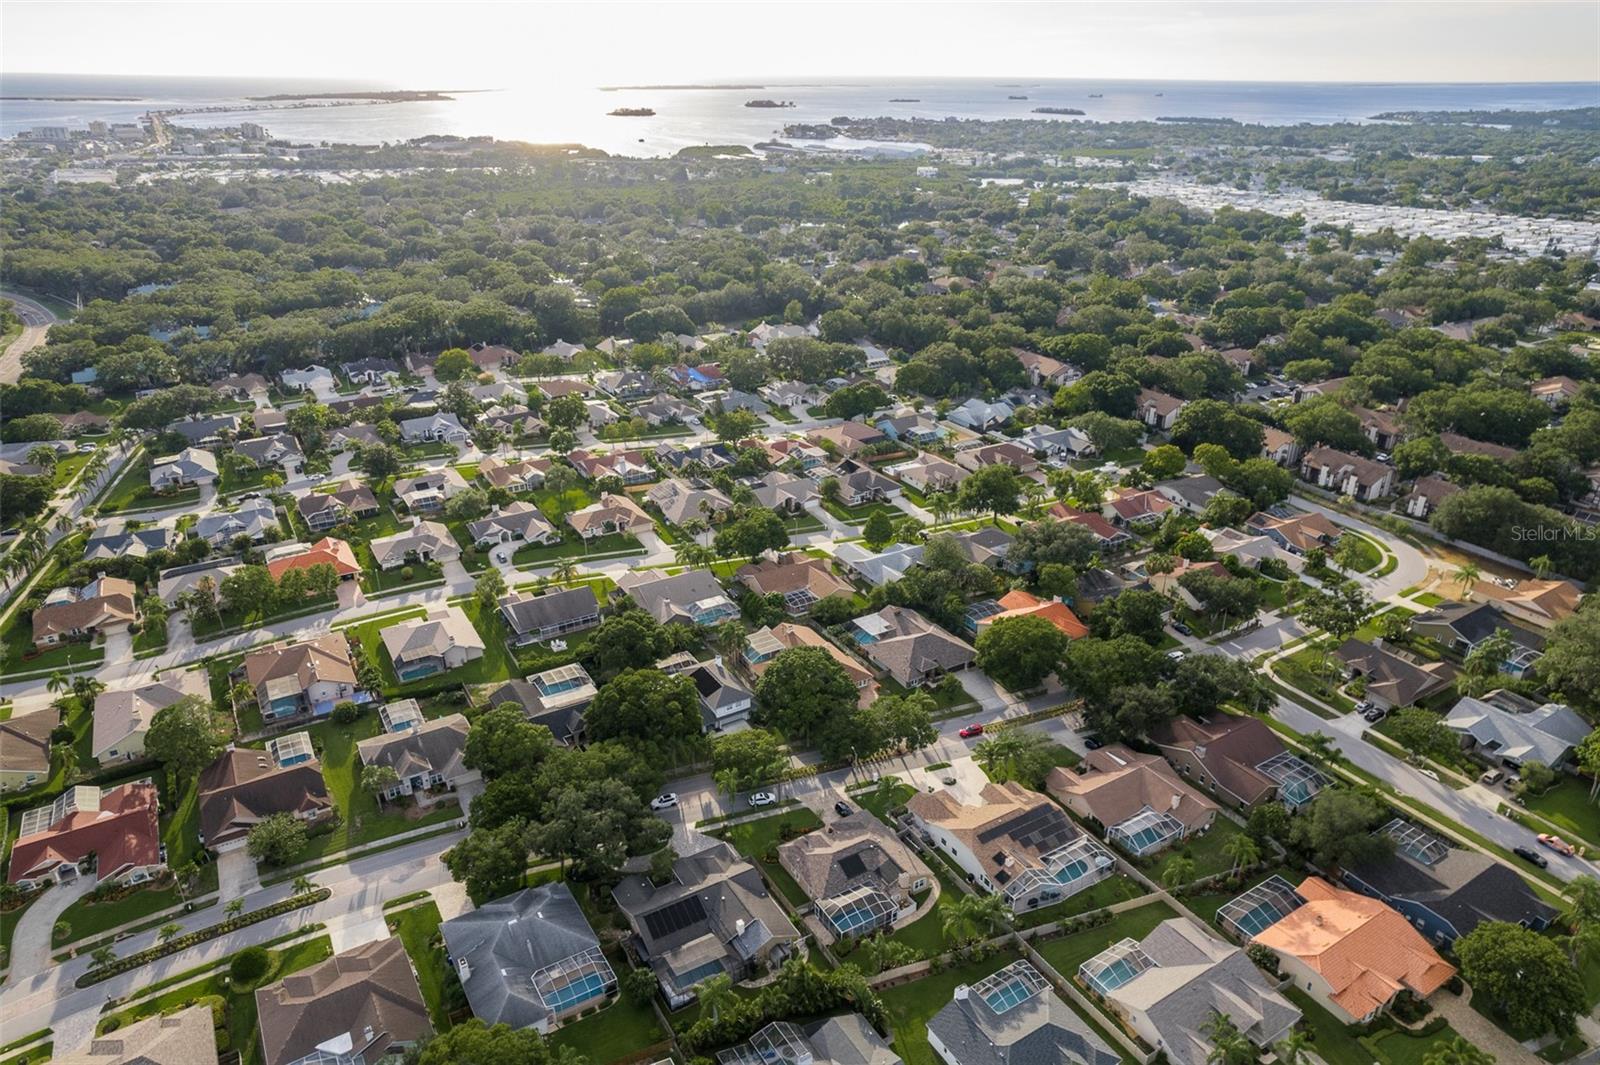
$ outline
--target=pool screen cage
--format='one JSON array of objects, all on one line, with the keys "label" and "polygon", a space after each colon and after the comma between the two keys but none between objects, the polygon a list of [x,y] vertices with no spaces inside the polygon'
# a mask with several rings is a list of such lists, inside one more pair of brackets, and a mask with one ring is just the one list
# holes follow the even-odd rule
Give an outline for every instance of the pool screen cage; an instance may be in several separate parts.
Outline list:
[{"label": "pool screen cage", "polygon": [[1393,840],[1397,851],[1419,863],[1430,867],[1437,864],[1448,856],[1450,848],[1443,840],[1424,829],[1400,818],[1395,818],[1383,826],[1379,831]]},{"label": "pool screen cage", "polygon": [[1143,856],[1159,850],[1174,840],[1183,836],[1185,829],[1181,821],[1169,813],[1145,808],[1130,818],[1111,827],[1108,831],[1108,838],[1136,856]]},{"label": "pool screen cage", "polygon": [[779,1021],[770,1023],[755,1033],[748,1042],[718,1052],[716,1060],[721,1065],[799,1065],[813,1060],[813,1050],[801,1029],[791,1022]]},{"label": "pool screen cage", "polygon": [[892,925],[899,912],[899,906],[884,892],[869,886],[861,886],[817,902],[818,909],[839,935],[860,935],[878,928]]},{"label": "pool screen cage", "polygon": [[556,1013],[562,1012],[581,1002],[587,1001],[608,988],[615,987],[618,980],[599,946],[562,960],[533,973],[531,981],[546,1008]]},{"label": "pool screen cage", "polygon": [[987,977],[973,986],[970,990],[997,1015],[1001,1015],[1031,999],[1047,989],[1049,985],[1045,978],[1027,961],[1021,959]]},{"label": "pool screen cage", "polygon": [[1247,941],[1303,905],[1306,901],[1285,878],[1274,875],[1223,905],[1216,914],[1219,925],[1237,940]]},{"label": "pool screen cage", "polygon": [[1100,995],[1107,995],[1156,965],[1135,939],[1125,938],[1086,961],[1079,967],[1079,976]]},{"label": "pool screen cage", "polygon": [[1115,858],[1107,849],[1087,835],[1080,837],[1043,855],[1040,868],[1029,869],[1015,879],[1007,888],[1006,897],[1015,900],[1043,890],[1051,892],[1050,901],[1071,896],[1099,882],[1115,870]]},{"label": "pool screen cage", "polygon": [[1280,799],[1291,806],[1299,806],[1310,800],[1329,784],[1329,779],[1321,772],[1291,752],[1282,751],[1256,767],[1277,785]]}]

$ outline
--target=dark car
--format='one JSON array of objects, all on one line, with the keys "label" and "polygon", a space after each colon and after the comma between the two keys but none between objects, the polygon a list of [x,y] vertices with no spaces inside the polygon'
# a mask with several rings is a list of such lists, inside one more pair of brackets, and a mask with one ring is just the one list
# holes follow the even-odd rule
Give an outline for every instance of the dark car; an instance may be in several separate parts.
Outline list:
[{"label": "dark car", "polygon": [[1516,856],[1523,859],[1540,868],[1548,867],[1548,861],[1544,856],[1525,846],[1515,846],[1512,851]]},{"label": "dark car", "polygon": [[852,808],[845,802],[841,800],[836,802],[833,807],[836,813],[841,817],[849,817],[853,812]]},{"label": "dark car", "polygon": [[1179,621],[1172,622],[1172,628],[1181,635],[1188,636],[1193,636],[1192,629],[1186,623]]},{"label": "dark car", "polygon": [[1089,736],[1084,738],[1084,744],[1087,750],[1095,750],[1101,748],[1104,744],[1102,740],[1096,736]]}]

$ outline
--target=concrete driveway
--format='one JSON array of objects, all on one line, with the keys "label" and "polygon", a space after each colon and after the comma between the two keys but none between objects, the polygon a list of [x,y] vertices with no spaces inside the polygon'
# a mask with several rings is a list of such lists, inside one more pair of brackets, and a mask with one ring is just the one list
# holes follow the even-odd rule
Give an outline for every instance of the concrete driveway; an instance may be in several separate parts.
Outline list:
[{"label": "concrete driveway", "polygon": [[104,662],[109,663],[125,662],[132,659],[133,653],[133,636],[131,632],[125,630],[106,634],[104,645]]},{"label": "concrete driveway", "polygon": [[1305,635],[1306,631],[1294,617],[1287,617],[1274,620],[1217,646],[1219,650],[1232,657],[1249,660],[1263,653],[1275,652],[1287,644]]},{"label": "concrete driveway", "polygon": [[45,971],[51,964],[51,936],[56,921],[69,906],[91,891],[97,878],[90,874],[49,888],[26,912],[26,919],[18,922],[13,934],[8,981],[14,985]]},{"label": "concrete driveway", "polygon": [[256,865],[246,849],[242,847],[235,850],[222,853],[216,858],[219,894],[224,903],[232,899],[244,896],[259,889],[260,879]]}]

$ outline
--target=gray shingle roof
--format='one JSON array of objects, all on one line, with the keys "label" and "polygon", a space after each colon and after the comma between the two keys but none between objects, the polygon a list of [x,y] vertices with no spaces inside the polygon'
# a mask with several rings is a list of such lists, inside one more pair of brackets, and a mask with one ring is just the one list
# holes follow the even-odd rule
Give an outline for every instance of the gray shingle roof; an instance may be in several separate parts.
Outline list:
[{"label": "gray shingle roof", "polygon": [[957,988],[956,996],[926,1024],[930,1035],[937,1036],[955,1065],[1117,1065],[1122,1059],[1063,1001],[1048,989],[998,1015],[981,998],[964,986]]}]

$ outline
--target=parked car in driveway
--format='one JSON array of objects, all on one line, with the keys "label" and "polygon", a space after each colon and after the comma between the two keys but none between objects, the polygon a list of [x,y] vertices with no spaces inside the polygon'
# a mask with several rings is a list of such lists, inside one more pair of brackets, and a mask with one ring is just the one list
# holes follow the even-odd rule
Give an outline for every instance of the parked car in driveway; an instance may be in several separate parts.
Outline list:
[{"label": "parked car in driveway", "polygon": [[980,736],[984,733],[984,725],[981,723],[975,723],[959,729],[958,736],[961,738],[970,738]]},{"label": "parked car in driveway", "polygon": [[652,810],[662,810],[675,807],[679,804],[679,796],[675,793],[665,793],[650,801],[650,806]]},{"label": "parked car in driveway", "polygon": [[1181,621],[1174,621],[1171,625],[1172,629],[1178,633],[1185,636],[1192,636],[1194,631],[1185,623]]},{"label": "parked car in driveway", "polygon": [[1104,741],[1095,735],[1085,736],[1083,741],[1086,749],[1091,750],[1095,750],[1104,746]]},{"label": "parked car in driveway", "polygon": [[754,808],[759,808],[773,805],[778,801],[775,793],[763,791],[750,794],[748,798],[748,805]]},{"label": "parked car in driveway", "polygon": [[1492,786],[1500,781],[1504,775],[1502,771],[1498,769],[1490,769],[1483,773],[1479,779],[1481,783],[1488,786]]},{"label": "parked car in driveway", "polygon": [[841,800],[834,803],[834,811],[841,817],[848,817],[854,812],[848,803]]},{"label": "parked car in driveway", "polygon": [[1523,859],[1540,868],[1545,868],[1549,865],[1547,859],[1532,849],[1525,846],[1515,846],[1512,851],[1516,856]]},{"label": "parked car in driveway", "polygon": [[1539,843],[1550,849],[1566,856],[1572,856],[1576,853],[1573,846],[1557,835],[1540,833],[1537,838]]}]

